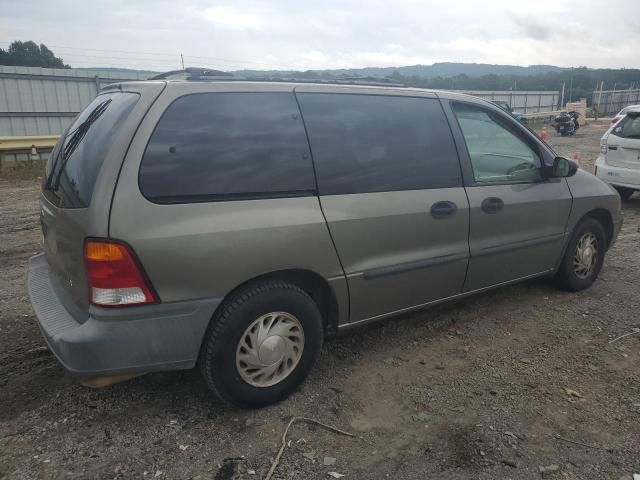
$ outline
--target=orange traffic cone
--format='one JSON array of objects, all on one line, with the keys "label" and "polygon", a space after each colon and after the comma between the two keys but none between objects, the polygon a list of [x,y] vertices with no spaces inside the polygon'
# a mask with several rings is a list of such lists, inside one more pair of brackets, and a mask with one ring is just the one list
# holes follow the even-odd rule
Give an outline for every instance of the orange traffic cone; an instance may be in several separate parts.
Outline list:
[{"label": "orange traffic cone", "polygon": [[547,140],[548,134],[547,130],[547,126],[545,125],[542,130],[540,136],[541,139],[546,142]]}]

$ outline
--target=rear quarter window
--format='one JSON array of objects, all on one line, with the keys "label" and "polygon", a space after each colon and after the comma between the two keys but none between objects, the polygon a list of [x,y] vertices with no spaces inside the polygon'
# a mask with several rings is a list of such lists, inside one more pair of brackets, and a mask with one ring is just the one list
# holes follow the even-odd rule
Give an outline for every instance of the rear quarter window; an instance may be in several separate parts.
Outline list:
[{"label": "rear quarter window", "polygon": [[293,93],[206,93],[186,95],[177,99],[165,110],[150,138],[141,163],[139,181],[141,191],[146,198],[157,203],[178,203],[235,199],[308,195],[315,191],[315,180],[305,131]]},{"label": "rear quarter window", "polygon": [[46,196],[62,208],[83,208],[89,206],[100,169],[104,162],[115,137],[124,121],[129,115],[139,98],[138,94],[126,92],[115,92],[99,95],[83,110],[59,141],[49,158],[43,186]]}]

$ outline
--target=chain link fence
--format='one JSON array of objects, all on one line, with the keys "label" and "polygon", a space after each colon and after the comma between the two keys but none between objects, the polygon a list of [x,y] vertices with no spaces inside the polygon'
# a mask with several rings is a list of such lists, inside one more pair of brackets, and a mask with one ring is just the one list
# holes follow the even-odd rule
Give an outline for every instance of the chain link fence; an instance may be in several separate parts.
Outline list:
[{"label": "chain link fence", "polygon": [[599,115],[614,115],[620,111],[623,108],[630,105],[640,105],[640,89],[635,89],[631,90],[620,90],[594,91],[591,104],[597,111]]},{"label": "chain link fence", "polygon": [[475,90],[461,92],[472,95],[491,101],[495,100],[508,102],[513,110],[524,114],[554,111],[558,109],[560,99],[558,91],[479,91]]}]

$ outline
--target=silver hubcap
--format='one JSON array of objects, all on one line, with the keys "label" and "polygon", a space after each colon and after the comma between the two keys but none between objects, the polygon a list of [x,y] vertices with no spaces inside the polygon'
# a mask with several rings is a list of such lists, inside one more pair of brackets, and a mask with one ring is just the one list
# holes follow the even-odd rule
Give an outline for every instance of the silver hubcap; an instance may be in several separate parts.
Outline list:
[{"label": "silver hubcap", "polygon": [[256,319],[244,332],[239,342],[236,352],[236,364],[238,372],[244,381],[255,387],[267,387],[275,385],[288,377],[296,367],[302,355],[304,347],[304,334],[302,326],[297,318],[289,313],[281,312],[271,312]]},{"label": "silver hubcap", "polygon": [[574,271],[577,277],[581,279],[587,278],[592,272],[599,258],[598,243],[597,239],[593,233],[589,232],[583,235],[578,241],[574,258]]}]

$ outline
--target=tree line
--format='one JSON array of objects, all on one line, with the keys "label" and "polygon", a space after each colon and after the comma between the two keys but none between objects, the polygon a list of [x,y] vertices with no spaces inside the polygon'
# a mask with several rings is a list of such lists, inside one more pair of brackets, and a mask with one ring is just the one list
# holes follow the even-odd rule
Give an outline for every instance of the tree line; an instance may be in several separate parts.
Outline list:
[{"label": "tree line", "polygon": [[561,90],[563,85],[565,90],[565,101],[573,101],[582,98],[590,99],[593,92],[602,85],[605,90],[640,88],[640,69],[592,69],[585,67],[581,67],[543,74],[523,76],[491,74],[473,78],[463,74],[447,78],[437,77],[430,78],[418,77],[405,77],[396,72],[390,77],[392,80],[404,83],[410,86],[425,88],[457,90],[502,90],[557,91]]},{"label": "tree line", "polygon": [[44,44],[37,45],[34,41],[15,41],[9,45],[8,50],[0,49],[0,65],[57,68],[71,68],[65,64],[62,58],[58,57]]}]

